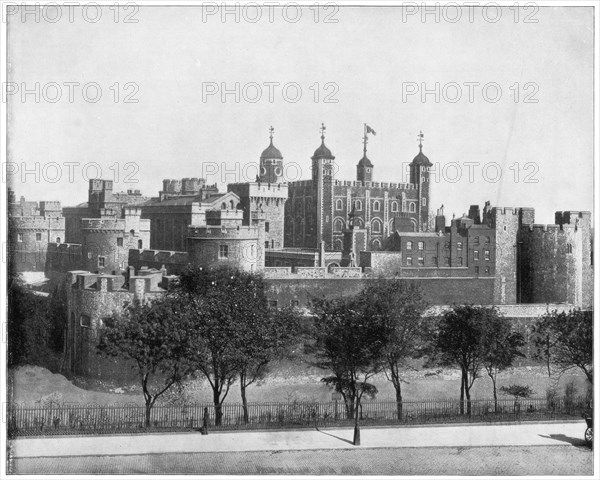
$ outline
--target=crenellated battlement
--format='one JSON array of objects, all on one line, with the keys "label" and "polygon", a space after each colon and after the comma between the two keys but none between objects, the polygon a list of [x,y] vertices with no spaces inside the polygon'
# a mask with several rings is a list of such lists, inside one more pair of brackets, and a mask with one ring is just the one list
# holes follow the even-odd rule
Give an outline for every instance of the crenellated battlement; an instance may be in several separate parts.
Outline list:
[{"label": "crenellated battlement", "polygon": [[41,216],[30,216],[28,217],[12,216],[9,219],[11,229],[20,230],[34,230],[38,231],[53,230],[60,230],[64,229],[65,221],[64,217],[59,217],[49,218]]},{"label": "crenellated battlement", "polygon": [[80,225],[81,230],[94,230],[117,231],[124,231],[125,223],[124,219],[114,218],[103,218],[99,219],[95,218],[89,218],[87,219],[82,219]]},{"label": "crenellated battlement", "polygon": [[282,183],[272,184],[266,183],[254,182],[249,184],[249,195],[255,197],[278,197],[287,199],[288,195],[288,183]]},{"label": "crenellated battlement", "polygon": [[[295,181],[289,182],[289,185],[293,187],[312,187],[314,184],[313,180],[297,180],[299,181]],[[333,181],[338,183],[338,180]]]},{"label": "crenellated battlement", "polygon": [[165,271],[143,268],[139,270],[137,275],[131,273],[128,278],[122,275],[99,274],[81,270],[71,271],[67,272],[67,285],[70,285],[72,294],[76,291],[106,293],[115,292],[126,293],[133,294],[134,298],[140,299],[144,298],[147,294],[163,294],[175,277],[166,275]]},{"label": "crenellated battlement", "polygon": [[591,225],[591,212],[587,211],[566,211],[560,212],[555,212],[555,223],[561,225],[570,225],[577,226],[585,224],[587,225]]},{"label": "crenellated battlement", "polygon": [[91,218],[81,219],[80,228],[83,231],[91,231],[120,232],[124,232],[131,226],[130,221],[131,217],[136,217],[134,222],[138,227],[139,230],[148,231],[150,230],[150,219],[138,219],[139,215],[127,215],[126,218],[116,218],[112,217],[106,218]]},{"label": "crenellated battlement", "polygon": [[39,204],[40,216],[46,216],[47,214],[56,215],[62,215],[61,201],[40,201]]},{"label": "crenellated battlement", "polygon": [[260,227],[256,225],[238,225],[234,227],[232,226],[214,225],[216,226],[192,226],[188,227],[188,237],[191,238],[214,239],[222,238],[233,239],[256,239],[259,234]]},{"label": "crenellated battlement", "polygon": [[197,194],[206,189],[213,190],[217,190],[217,184],[207,185],[206,179],[198,177],[188,177],[180,179],[163,179],[163,187],[160,193],[164,195],[190,195]]},{"label": "crenellated battlement", "polygon": [[141,262],[171,264],[175,263],[178,264],[187,264],[189,260],[187,252],[155,250],[137,250],[131,249],[129,255],[130,263]]},{"label": "crenellated battlement", "polygon": [[518,215],[519,211],[519,208],[511,207],[493,207],[491,211],[495,214],[498,215]]},{"label": "crenellated battlement", "polygon": [[330,269],[326,267],[265,267],[262,272],[265,278],[269,279],[284,278],[292,279],[311,278],[322,278],[326,279],[347,278],[370,278],[370,273],[366,272],[360,267],[334,267]]},{"label": "crenellated battlement", "polygon": [[[399,183],[377,182],[370,182],[342,180],[334,180],[332,185],[339,186],[353,187],[376,188],[391,189],[412,190],[416,190],[418,186],[410,183]],[[298,184],[300,182],[293,182],[294,184]]]},{"label": "crenellated battlement", "polygon": [[89,179],[89,193],[96,192],[100,192],[105,191],[112,192],[113,188],[113,180],[93,179]]},{"label": "crenellated battlement", "polygon": [[142,213],[142,207],[140,206],[129,205],[124,207],[123,208],[123,212],[124,216],[134,216],[141,217]]},{"label": "crenellated battlement", "polygon": [[537,231],[546,232],[553,232],[560,231],[561,229],[559,225],[553,224],[532,224],[528,226],[523,226],[524,229],[528,229],[533,232]]},{"label": "crenellated battlement", "polygon": [[576,225],[565,224],[561,225],[555,224],[531,224],[529,225],[521,225],[521,231],[526,233],[527,232],[572,232],[576,231]]}]

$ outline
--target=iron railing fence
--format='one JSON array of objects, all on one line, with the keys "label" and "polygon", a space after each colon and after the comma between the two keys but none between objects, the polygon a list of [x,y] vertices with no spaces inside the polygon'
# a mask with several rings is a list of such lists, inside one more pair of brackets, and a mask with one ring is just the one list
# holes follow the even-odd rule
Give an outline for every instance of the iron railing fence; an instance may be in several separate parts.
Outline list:
[{"label": "iron railing fence", "polygon": [[[284,403],[248,403],[246,423],[243,405],[235,403],[222,404],[220,425],[216,425],[214,404],[166,405],[157,405],[152,408],[150,418],[150,428],[145,427],[145,405],[129,404],[115,406],[55,404],[34,407],[12,404],[7,407],[8,434],[12,437],[23,436],[128,433],[155,431],[178,431],[198,429],[202,427],[205,407],[207,409],[209,430],[227,430],[348,426],[354,423],[352,414],[348,414],[343,401],[320,402],[293,402]],[[362,403],[359,415],[361,425],[431,424],[436,423],[521,421],[579,418],[588,405],[585,397],[563,397],[554,399],[540,398],[523,399],[501,398],[495,404],[493,399],[471,399],[471,409],[468,415],[466,402],[462,413],[459,399],[440,400],[402,401],[401,410],[395,401],[366,401]]]}]

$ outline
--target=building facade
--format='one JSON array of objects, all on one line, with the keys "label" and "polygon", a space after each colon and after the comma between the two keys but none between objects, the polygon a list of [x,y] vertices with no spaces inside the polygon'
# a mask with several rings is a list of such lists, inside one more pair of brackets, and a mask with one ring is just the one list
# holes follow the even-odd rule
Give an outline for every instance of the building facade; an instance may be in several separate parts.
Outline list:
[{"label": "building facade", "polygon": [[419,145],[419,153],[410,164],[410,183],[379,182],[373,181],[375,167],[367,155],[366,145],[367,139],[365,131],[363,154],[357,165],[357,179],[349,181],[335,179],[335,156],[325,144],[325,135],[322,129],[321,144],[312,155],[312,179],[289,182],[289,195],[285,210],[285,247],[316,248],[323,242],[327,251],[343,251],[344,234],[349,215],[353,213],[355,225],[366,230],[366,250],[381,250],[385,240],[394,229],[394,225],[404,231],[420,232],[428,230],[429,218],[430,168],[432,164],[422,151],[422,144]]},{"label": "building facade", "polygon": [[13,192],[8,190],[8,231],[7,236],[8,243],[7,248],[9,268],[9,272],[45,272],[49,244],[65,242],[65,219],[62,214],[60,202],[50,201],[31,202],[22,197],[16,203]]}]

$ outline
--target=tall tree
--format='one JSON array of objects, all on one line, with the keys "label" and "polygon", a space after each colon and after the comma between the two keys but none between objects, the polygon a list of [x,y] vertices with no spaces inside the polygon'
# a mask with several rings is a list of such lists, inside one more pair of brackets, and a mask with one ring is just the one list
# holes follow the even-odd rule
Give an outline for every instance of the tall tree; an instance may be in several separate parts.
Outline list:
[{"label": "tall tree", "polygon": [[8,341],[7,345],[8,363],[9,368],[26,362],[29,354],[31,345],[28,340],[26,324],[27,319],[31,314],[31,310],[27,305],[24,288],[15,278],[10,275],[8,280],[7,297],[8,308],[7,317],[7,337]]},{"label": "tall tree", "polygon": [[461,371],[460,413],[465,414],[464,405],[466,396],[467,415],[471,415],[471,402],[470,391],[476,379],[480,377],[480,372],[484,362],[484,354],[482,346],[482,341],[488,323],[499,315],[495,308],[482,307],[470,305],[455,305],[452,309],[445,313],[440,322],[435,346],[440,355],[438,360],[443,365],[458,366]]},{"label": "tall tree", "polygon": [[205,377],[212,387],[216,426],[222,423],[222,405],[238,375],[242,372],[244,388],[248,385],[250,371],[259,366],[253,361],[261,362],[259,357],[249,360],[259,350],[248,345],[249,341],[259,341],[253,328],[258,328],[265,317],[269,318],[269,308],[265,292],[265,284],[262,277],[254,273],[241,271],[229,265],[206,268],[190,265],[180,276],[179,280],[169,294],[178,301],[187,304],[188,323],[193,326],[192,338],[195,343],[191,357],[196,367]]},{"label": "tall tree", "polygon": [[369,381],[374,375],[382,370],[385,360],[385,348],[389,332],[385,323],[378,317],[372,317],[369,305],[362,302],[360,298],[340,298],[331,300],[319,299],[313,301],[313,310],[315,314],[312,336],[314,341],[312,348],[316,356],[316,366],[330,371],[332,375],[321,380],[332,387],[343,396],[348,418],[354,418],[354,445],[360,445],[360,436],[359,421],[361,401],[364,395],[374,397],[378,390]]},{"label": "tall tree", "polygon": [[372,318],[378,318],[387,326],[388,334],[385,350],[385,356],[384,373],[395,389],[398,420],[402,419],[402,408],[403,402],[402,393],[403,373],[409,366],[409,360],[421,357],[425,354],[428,342],[428,321],[424,315],[428,306],[423,297],[422,291],[415,283],[402,280],[387,281],[382,279],[365,288],[359,295],[361,301],[368,309]]},{"label": "tall tree", "polygon": [[497,374],[502,371],[512,366],[514,361],[518,357],[524,357],[524,354],[520,350],[525,344],[524,338],[520,333],[513,330],[510,323],[496,311],[496,315],[490,314],[483,326],[481,345],[482,353],[482,364],[486,372],[492,381],[495,412],[498,412],[497,381]]},{"label": "tall tree", "polygon": [[557,373],[561,374],[573,368],[578,368],[584,373],[591,384],[593,384],[593,312],[578,309],[559,313],[555,310],[542,316],[533,327],[534,343],[536,350],[536,357],[544,359],[549,366],[553,366],[557,369]]},{"label": "tall tree", "polygon": [[47,312],[48,304],[48,299],[34,291],[26,289],[18,278],[9,275],[7,293],[8,306],[7,319],[7,340],[8,366],[14,366],[24,364],[40,365],[55,371],[57,367],[57,361],[56,356],[52,350],[50,340],[51,323]]},{"label": "tall tree", "polygon": [[120,356],[133,361],[132,368],[137,369],[143,392],[145,403],[145,426],[150,427],[151,410],[158,398],[193,370],[193,365],[187,360],[191,349],[189,332],[190,328],[183,313],[186,307],[168,297],[164,297],[150,302],[141,303],[137,301],[128,305],[122,314],[115,315],[110,325],[105,325],[99,329],[99,337],[98,352],[108,356]]},{"label": "tall tree", "polygon": [[244,419],[245,424],[249,421],[247,394],[247,388],[267,375],[273,362],[279,359],[292,356],[293,345],[298,342],[298,337],[300,330],[298,316],[294,310],[288,308],[280,310],[269,308],[261,310],[257,308],[246,320],[245,324],[240,326],[243,330],[242,334],[246,341],[238,349],[239,359],[239,368],[238,372]]}]

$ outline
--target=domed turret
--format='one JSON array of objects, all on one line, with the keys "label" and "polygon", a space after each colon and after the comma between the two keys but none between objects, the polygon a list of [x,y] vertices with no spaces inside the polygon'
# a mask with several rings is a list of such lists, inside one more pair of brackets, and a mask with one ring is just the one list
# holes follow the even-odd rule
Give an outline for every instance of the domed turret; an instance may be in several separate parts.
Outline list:
[{"label": "domed turret", "polygon": [[365,122],[364,126],[363,145],[363,157],[359,161],[357,165],[357,180],[363,182],[371,182],[373,177],[373,164],[367,156],[367,152],[368,134],[376,135],[376,132],[369,126]]},{"label": "domed turret", "polygon": [[428,158],[422,152],[422,146],[420,143],[419,148],[419,152],[414,158],[412,161],[412,165],[425,166],[429,167],[433,165]]},{"label": "domed turret", "polygon": [[373,167],[373,165],[369,158],[366,155],[362,157],[358,164],[359,166],[372,167]]},{"label": "domed turret", "polygon": [[271,126],[269,130],[270,134],[270,144],[262,153],[260,157],[260,173],[257,179],[261,182],[270,184],[273,183],[280,183],[283,172],[283,167],[282,163],[283,157],[281,153],[273,144],[273,138],[274,128]]},{"label": "domed turret", "polygon": [[260,157],[261,160],[268,159],[278,159],[282,161],[283,157],[281,153],[273,144],[272,137],[271,137],[269,146],[263,151]]},{"label": "domed turret", "polygon": [[321,174],[327,179],[331,180],[334,172],[333,167],[333,161],[335,158],[330,149],[324,144],[326,126],[322,123],[320,128],[321,136],[321,144],[315,151],[312,157],[312,171],[313,179],[317,179]]},{"label": "domed turret", "polygon": [[334,159],[335,157],[332,153],[330,149],[324,144],[324,135],[322,132],[321,138],[322,142],[320,146],[316,149],[312,157],[312,159],[317,159],[321,158],[330,159]]},{"label": "domed turret", "polygon": [[411,165],[429,167],[433,165],[430,161],[422,152],[422,142],[424,138],[424,135],[421,130],[418,136],[419,142],[419,152],[414,158]]}]

